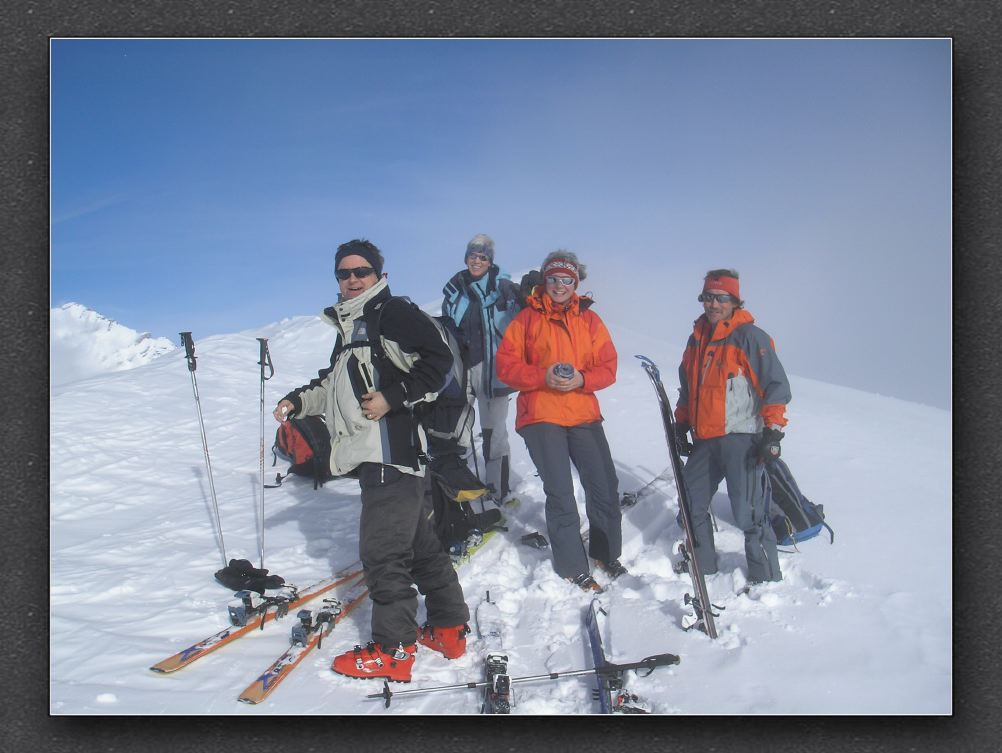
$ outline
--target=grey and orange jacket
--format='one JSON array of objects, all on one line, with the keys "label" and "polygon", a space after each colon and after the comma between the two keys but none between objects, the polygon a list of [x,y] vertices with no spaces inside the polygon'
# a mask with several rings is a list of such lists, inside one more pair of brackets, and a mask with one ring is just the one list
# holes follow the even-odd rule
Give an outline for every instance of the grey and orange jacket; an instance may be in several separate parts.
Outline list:
[{"label": "grey and orange jacket", "polygon": [[791,399],[790,385],[785,371],[776,354],[773,341],[764,331],[754,325],[754,317],[743,309],[736,309],[729,320],[719,322],[714,328],[703,314],[696,320],[679,368],[680,383],[679,400],[674,414],[679,424],[689,423],[697,438],[705,439],[731,434],[760,432],[766,426],[786,426],[785,406]]},{"label": "grey and orange jacket", "polygon": [[[597,398],[594,393],[615,383],[618,355],[607,329],[598,315],[591,310],[592,299],[575,295],[564,305],[557,305],[538,286],[528,299],[527,304],[512,321],[506,330],[496,357],[497,376],[505,383],[519,391],[515,424],[516,430],[533,423],[546,422],[564,426],[573,426],[602,420]],[[571,363],[584,377],[584,386],[566,393],[551,389],[545,383],[546,373],[555,363]]]}]

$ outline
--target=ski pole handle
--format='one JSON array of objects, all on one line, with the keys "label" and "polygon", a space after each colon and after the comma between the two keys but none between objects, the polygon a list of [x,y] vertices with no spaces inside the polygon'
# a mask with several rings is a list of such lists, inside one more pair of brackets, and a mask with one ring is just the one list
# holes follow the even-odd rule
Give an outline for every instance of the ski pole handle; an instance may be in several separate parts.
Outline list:
[{"label": "ski pole handle", "polygon": [[189,371],[193,373],[196,369],[196,358],[194,354],[194,345],[191,332],[179,332],[180,336],[186,352],[186,357]]},{"label": "ski pole handle", "polygon": [[648,657],[637,662],[622,664],[609,664],[597,669],[597,673],[604,675],[609,674],[618,675],[623,672],[629,670],[637,670],[646,669],[647,672],[640,676],[645,677],[655,670],[657,667],[675,665],[680,663],[680,657],[673,654],[666,653]]},{"label": "ski pole handle", "polygon": [[[267,338],[257,338],[260,345],[259,365],[261,366],[261,380],[269,380],[274,374],[274,369],[269,350]],[[265,368],[270,369],[268,376],[265,376]]]}]

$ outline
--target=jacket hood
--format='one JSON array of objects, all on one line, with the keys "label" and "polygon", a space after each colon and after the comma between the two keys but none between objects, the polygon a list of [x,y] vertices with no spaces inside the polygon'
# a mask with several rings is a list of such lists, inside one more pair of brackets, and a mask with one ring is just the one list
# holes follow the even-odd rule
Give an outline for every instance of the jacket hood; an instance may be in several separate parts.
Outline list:
[{"label": "jacket hood", "polygon": [[352,299],[344,300],[324,309],[322,317],[327,323],[344,332],[344,325],[353,321],[362,315],[366,306],[390,295],[387,278],[381,278],[377,283],[360,295]]}]

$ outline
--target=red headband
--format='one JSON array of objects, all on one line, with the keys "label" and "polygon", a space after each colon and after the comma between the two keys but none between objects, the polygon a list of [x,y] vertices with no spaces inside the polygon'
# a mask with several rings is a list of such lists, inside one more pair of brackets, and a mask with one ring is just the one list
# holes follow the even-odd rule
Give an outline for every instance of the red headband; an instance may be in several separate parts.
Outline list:
[{"label": "red headband", "polygon": [[545,265],[542,271],[542,277],[561,274],[573,277],[576,283],[579,282],[578,270],[577,265],[569,260],[561,258],[555,258]]},{"label": "red headband", "polygon": [[738,279],[730,276],[712,277],[707,276],[704,281],[703,292],[711,289],[718,290],[722,290],[733,296],[738,300],[741,301]]}]

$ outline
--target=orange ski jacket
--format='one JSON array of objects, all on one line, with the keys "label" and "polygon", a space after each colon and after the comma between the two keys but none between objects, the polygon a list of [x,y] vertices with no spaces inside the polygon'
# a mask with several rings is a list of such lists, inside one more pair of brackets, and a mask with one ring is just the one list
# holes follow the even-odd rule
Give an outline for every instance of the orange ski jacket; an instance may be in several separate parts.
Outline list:
[{"label": "orange ski jacket", "polygon": [[736,309],[729,320],[719,322],[714,328],[703,314],[696,320],[679,368],[680,388],[675,417],[678,424],[689,423],[697,438],[704,439],[737,433],[758,433],[766,426],[782,427],[786,425],[785,406],[791,399],[790,385],[785,371],[776,354],[772,338],[754,324],[754,317],[744,309]]},{"label": "orange ski jacket", "polygon": [[[549,296],[538,288],[528,299],[527,306],[509,323],[496,357],[497,376],[505,383],[519,391],[515,424],[516,430],[533,423],[546,422],[564,426],[573,426],[602,420],[598,402],[594,393],[614,383],[616,378],[618,355],[606,327],[599,316],[591,310],[592,299],[575,294],[565,305],[556,305]],[[551,389],[545,383],[545,374],[555,363],[571,363],[584,377],[584,386],[566,393]]]}]

